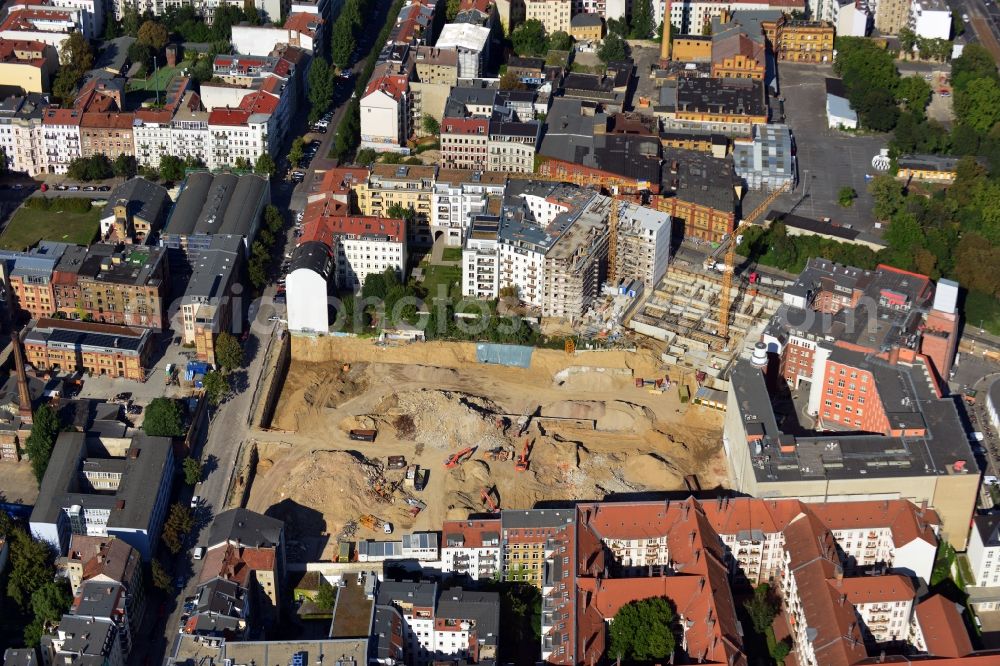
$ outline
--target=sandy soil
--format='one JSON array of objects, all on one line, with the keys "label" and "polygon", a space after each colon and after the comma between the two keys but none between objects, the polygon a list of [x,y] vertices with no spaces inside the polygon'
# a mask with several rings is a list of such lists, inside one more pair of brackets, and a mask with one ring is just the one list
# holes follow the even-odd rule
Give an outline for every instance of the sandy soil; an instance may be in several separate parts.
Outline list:
[{"label": "sandy soil", "polygon": [[[568,356],[561,352],[536,352],[528,370],[475,364],[473,345],[431,343],[390,349],[375,348],[370,341],[346,340],[324,349],[296,350],[271,431],[257,434],[260,462],[250,495],[249,508],[290,519],[290,540],[301,549],[291,556],[330,559],[344,524],[370,512],[402,529],[439,529],[442,520],[485,510],[480,495],[487,488],[504,508],[526,508],[546,500],[597,499],[616,493],[682,489],[685,474],[697,474],[704,488],[724,484],[726,467],[721,450],[721,414],[698,406],[680,405],[675,389],[661,394],[634,387],[633,376],[654,377],[670,373],[651,352],[599,352]],[[430,471],[427,489],[418,493],[404,483],[404,470],[385,470],[386,456],[400,455]],[[443,467],[447,456],[466,447],[477,447],[472,458],[450,470]],[[376,443],[350,441],[347,431],[359,427],[378,429]],[[528,471],[516,472],[513,464],[527,440],[533,443]],[[409,515],[408,497],[423,500],[428,507],[414,518]],[[519,420],[525,412],[533,415],[526,432],[519,436]],[[490,460],[489,451],[505,451],[505,461]],[[355,538],[375,538],[380,536],[361,528]],[[306,540],[309,533],[325,535],[319,540]]]}]

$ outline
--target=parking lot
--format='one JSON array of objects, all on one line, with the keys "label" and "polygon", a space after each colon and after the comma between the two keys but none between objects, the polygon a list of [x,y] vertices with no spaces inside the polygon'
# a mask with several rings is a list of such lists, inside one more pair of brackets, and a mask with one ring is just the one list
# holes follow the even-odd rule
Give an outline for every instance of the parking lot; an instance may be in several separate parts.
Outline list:
[{"label": "parking lot", "polygon": [[[787,122],[793,131],[797,148],[799,183],[795,190],[779,198],[773,208],[786,211],[794,208],[796,214],[815,219],[829,218],[833,221],[866,232],[880,234],[874,227],[872,197],[867,193],[866,174],[874,174],[871,161],[888,142],[889,134],[854,134],[827,128],[826,101],[824,78],[834,76],[832,66],[781,63],[779,74],[780,90],[785,100],[784,107]],[[851,186],[858,195],[851,207],[845,208],[838,204],[839,189]]]}]

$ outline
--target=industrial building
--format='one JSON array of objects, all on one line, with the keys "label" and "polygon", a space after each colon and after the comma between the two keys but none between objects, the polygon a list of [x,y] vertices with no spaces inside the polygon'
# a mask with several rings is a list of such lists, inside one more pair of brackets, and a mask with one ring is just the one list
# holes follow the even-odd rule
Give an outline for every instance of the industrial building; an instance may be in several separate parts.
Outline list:
[{"label": "industrial building", "polygon": [[744,180],[749,189],[771,191],[793,186],[796,175],[795,157],[793,153],[791,132],[787,125],[780,124],[754,125],[751,140],[735,139],[733,146],[733,161],[736,174]]},{"label": "industrial building", "polygon": [[153,338],[150,329],[136,328],[91,322],[44,318],[30,321],[22,337],[27,362],[40,371],[48,370],[65,373],[86,372],[96,376],[118,377],[136,381],[144,381],[152,350]]}]

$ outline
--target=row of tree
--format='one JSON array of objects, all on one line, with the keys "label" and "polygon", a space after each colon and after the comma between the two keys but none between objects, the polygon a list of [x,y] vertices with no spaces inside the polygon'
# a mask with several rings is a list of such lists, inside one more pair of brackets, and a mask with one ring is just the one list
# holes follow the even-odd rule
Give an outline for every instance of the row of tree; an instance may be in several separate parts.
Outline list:
[{"label": "row of tree", "polygon": [[331,31],[331,60],[338,68],[345,69],[350,65],[357,46],[357,39],[361,33],[363,25],[363,18],[370,9],[370,0],[347,0]]},{"label": "row of tree", "polygon": [[80,157],[72,159],[67,169],[67,177],[73,180],[86,182],[102,180],[113,177],[130,178],[137,174],[137,164],[134,156],[121,154],[112,161],[102,153],[90,157]]},{"label": "row of tree", "polygon": [[536,19],[529,19],[515,28],[510,35],[510,40],[514,51],[518,56],[527,57],[533,56],[544,57],[551,51],[567,51],[572,49],[573,40],[565,31],[556,31],[547,36],[542,23]]},{"label": "row of tree", "polygon": [[268,282],[268,269],[272,260],[273,248],[277,237],[284,223],[281,213],[275,206],[270,205],[265,208],[264,217],[264,226],[258,233],[257,237],[251,245],[251,257],[248,264],[248,276],[253,286],[258,290],[262,289]]}]

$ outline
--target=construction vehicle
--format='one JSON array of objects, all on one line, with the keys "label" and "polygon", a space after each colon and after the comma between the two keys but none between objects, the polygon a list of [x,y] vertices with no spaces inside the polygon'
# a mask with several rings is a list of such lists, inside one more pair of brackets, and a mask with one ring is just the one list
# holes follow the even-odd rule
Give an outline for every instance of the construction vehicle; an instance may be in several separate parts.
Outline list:
[{"label": "construction vehicle", "polygon": [[404,456],[388,456],[387,467],[389,469],[404,469],[406,466],[406,461]]},{"label": "construction vehicle", "polygon": [[445,462],[444,465],[446,469],[450,469],[470,458],[475,451],[475,447],[468,447],[448,457]]},{"label": "construction vehicle", "polygon": [[515,470],[519,472],[523,472],[527,471],[529,464],[529,456],[532,446],[532,440],[529,438],[525,440],[522,452],[515,464]]},{"label": "construction vehicle", "polygon": [[504,447],[498,447],[488,450],[484,454],[484,458],[493,461],[502,462],[508,460],[510,454]]},{"label": "construction vehicle", "polygon": [[358,520],[359,525],[373,531],[377,531],[384,530],[386,523],[382,520],[371,514],[366,514],[361,516]]},{"label": "construction vehicle", "polygon": [[377,431],[373,429],[351,429],[349,432],[349,439],[356,441],[363,441],[374,442],[377,435]]},{"label": "construction vehicle", "polygon": [[497,494],[495,486],[488,489],[484,486],[481,491],[481,502],[488,507],[490,513],[498,513],[500,509],[499,504],[499,497],[495,502],[493,495]]}]

